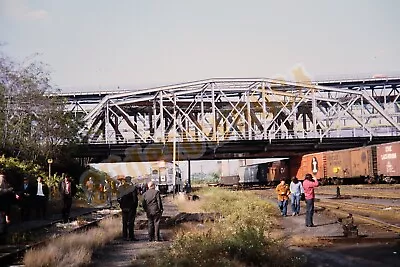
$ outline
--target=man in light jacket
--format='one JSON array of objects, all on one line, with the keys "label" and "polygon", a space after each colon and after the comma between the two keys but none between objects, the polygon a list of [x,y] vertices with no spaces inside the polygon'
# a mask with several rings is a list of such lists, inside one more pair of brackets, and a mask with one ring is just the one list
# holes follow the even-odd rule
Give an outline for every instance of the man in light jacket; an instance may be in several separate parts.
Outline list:
[{"label": "man in light jacket", "polygon": [[305,193],[301,182],[298,181],[297,177],[293,177],[291,182],[290,185],[291,200],[292,216],[299,215],[300,211],[300,202],[301,194]]}]

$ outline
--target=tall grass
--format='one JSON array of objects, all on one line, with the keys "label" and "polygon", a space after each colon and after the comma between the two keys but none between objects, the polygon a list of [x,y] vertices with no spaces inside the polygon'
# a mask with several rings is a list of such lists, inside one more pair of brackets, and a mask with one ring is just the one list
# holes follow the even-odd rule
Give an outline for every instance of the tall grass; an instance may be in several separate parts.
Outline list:
[{"label": "tall grass", "polygon": [[214,212],[221,215],[216,221],[206,223],[201,227],[188,229],[178,232],[169,250],[161,252],[160,256],[148,260],[147,266],[297,266],[301,261],[289,253],[281,242],[268,237],[268,233],[274,227],[276,220],[272,214],[276,214],[275,207],[261,200],[251,192],[233,192],[215,188],[203,189],[198,193],[203,202],[202,209],[206,212]]},{"label": "tall grass", "polygon": [[46,246],[31,250],[26,253],[23,260],[26,267],[54,266],[66,267],[69,266],[82,266],[90,263],[92,254],[95,249],[103,246],[120,235],[121,228],[119,219],[115,218],[109,218],[100,222],[98,228],[94,228],[82,233],[78,233],[72,234],[55,239],[47,244]]}]

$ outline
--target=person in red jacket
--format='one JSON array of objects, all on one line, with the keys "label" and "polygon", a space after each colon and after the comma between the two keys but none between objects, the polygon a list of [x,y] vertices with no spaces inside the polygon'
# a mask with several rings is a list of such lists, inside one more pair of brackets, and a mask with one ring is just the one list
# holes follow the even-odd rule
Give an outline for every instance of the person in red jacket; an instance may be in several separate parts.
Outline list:
[{"label": "person in red jacket", "polygon": [[311,174],[306,174],[304,179],[303,186],[305,196],[306,206],[306,217],[305,222],[307,227],[314,227],[313,219],[314,209],[314,205],[315,195],[314,188],[319,186],[318,179],[314,178]]},{"label": "person in red jacket", "polygon": [[66,176],[65,175],[65,179],[60,182],[59,187],[59,191],[61,195],[63,202],[62,214],[63,222],[66,223],[70,220],[70,212],[72,204],[72,200],[75,195],[77,191],[77,189],[76,185],[70,177]]}]

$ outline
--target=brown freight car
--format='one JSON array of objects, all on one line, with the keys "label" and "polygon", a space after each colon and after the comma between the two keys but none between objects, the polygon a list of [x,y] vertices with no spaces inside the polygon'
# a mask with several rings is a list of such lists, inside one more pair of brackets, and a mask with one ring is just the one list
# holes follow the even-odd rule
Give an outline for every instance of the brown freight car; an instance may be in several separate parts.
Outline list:
[{"label": "brown freight car", "polygon": [[238,185],[239,183],[239,175],[233,175],[231,176],[221,176],[220,179],[219,185],[222,186],[231,186]]},{"label": "brown freight car", "polygon": [[289,172],[287,160],[281,160],[273,162],[272,162],[268,170],[268,177],[267,177],[269,185],[270,184],[278,184],[282,178],[285,179],[290,179],[289,174]]},{"label": "brown freight car", "polygon": [[295,159],[292,164],[291,162],[291,166],[292,174],[294,174],[300,180],[304,180],[305,175],[308,173],[312,174],[312,175],[318,179],[322,179],[326,177],[326,163],[325,152],[321,152],[319,153],[315,153],[304,155],[303,155],[301,159],[300,165],[297,169],[294,165],[297,164]]},{"label": "brown freight car", "polygon": [[362,183],[366,181],[371,181],[377,176],[376,159],[375,161],[376,153],[376,146],[368,146],[364,147],[356,148],[351,150],[351,164],[353,183]]},{"label": "brown freight car", "polygon": [[326,159],[326,176],[329,182],[334,184],[341,183],[346,180],[352,178],[351,157],[350,150],[346,149],[348,150],[328,151],[325,153]]},{"label": "brown freight car", "polygon": [[[377,152],[376,150],[377,158],[377,169],[378,175],[382,177],[382,178],[386,177],[386,182],[391,182],[395,180],[399,181],[400,173],[400,166],[399,162],[400,156],[400,142],[392,142],[394,143],[382,144],[376,146]],[[393,178],[389,180],[389,178]]]}]

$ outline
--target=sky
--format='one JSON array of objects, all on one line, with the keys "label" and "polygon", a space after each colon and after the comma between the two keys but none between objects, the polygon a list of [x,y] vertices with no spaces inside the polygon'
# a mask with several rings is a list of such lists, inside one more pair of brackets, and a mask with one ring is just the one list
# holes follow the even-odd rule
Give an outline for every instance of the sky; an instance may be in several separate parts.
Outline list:
[{"label": "sky", "polygon": [[51,0],[0,0],[0,52],[20,62],[37,54],[35,59],[45,62],[50,70],[53,84],[64,91],[84,91],[146,88],[211,78],[230,77],[252,78],[257,77],[294,79],[296,71],[301,71],[314,80],[372,77],[377,74],[400,77],[399,27],[400,23],[400,0],[334,0],[273,1],[265,0],[203,0],[199,1],[177,0],[84,0],[55,1]]}]

